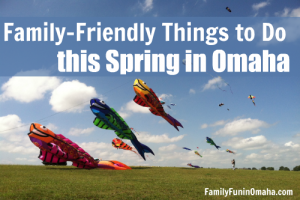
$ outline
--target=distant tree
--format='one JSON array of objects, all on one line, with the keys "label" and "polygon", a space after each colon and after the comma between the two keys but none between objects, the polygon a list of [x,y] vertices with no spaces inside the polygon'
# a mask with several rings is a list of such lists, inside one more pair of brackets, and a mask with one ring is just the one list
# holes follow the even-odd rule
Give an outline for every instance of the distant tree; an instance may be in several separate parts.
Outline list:
[{"label": "distant tree", "polygon": [[267,170],[274,170],[274,167],[268,167]]},{"label": "distant tree", "polygon": [[293,171],[300,171],[300,165],[299,165],[295,167],[294,166]]},{"label": "distant tree", "polygon": [[278,169],[280,170],[284,170],[284,168],[286,167],[282,166]]},{"label": "distant tree", "polygon": [[248,170],[251,170],[251,168],[248,168]]},{"label": "distant tree", "polygon": [[264,166],[260,168],[262,169],[260,170],[266,170],[266,167]]},{"label": "distant tree", "polygon": [[284,171],[289,171],[291,170],[287,167],[284,167]]},{"label": "distant tree", "polygon": [[254,166],[252,169],[253,170],[257,170]]}]

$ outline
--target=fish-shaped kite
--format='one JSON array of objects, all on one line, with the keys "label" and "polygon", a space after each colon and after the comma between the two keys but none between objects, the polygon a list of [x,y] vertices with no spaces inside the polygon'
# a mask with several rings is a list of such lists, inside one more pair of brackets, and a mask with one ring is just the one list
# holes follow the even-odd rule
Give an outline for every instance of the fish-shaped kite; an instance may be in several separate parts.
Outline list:
[{"label": "fish-shaped kite", "polygon": [[151,153],[154,155],[153,151],[147,146],[139,142],[134,134],[131,129],[120,115],[112,108],[108,106],[105,102],[100,100],[100,99],[95,98],[90,100],[90,108],[93,113],[96,117],[93,122],[94,124],[100,128],[108,130],[114,130],[117,136],[122,139],[129,139],[138,152],[143,158],[145,160],[146,160],[144,154],[145,153]]},{"label": "fish-shaped kite", "polygon": [[121,140],[117,138],[114,138],[112,141],[112,146],[116,148],[116,149],[120,149],[127,150],[131,151],[138,155],[140,155],[135,151],[136,150]]},{"label": "fish-shaped kite", "polygon": [[202,157],[199,152],[195,150],[195,152],[194,150],[195,154],[201,157]]},{"label": "fish-shaped kite", "polygon": [[64,162],[69,161],[73,162],[73,166],[80,168],[89,169],[97,168],[108,169],[122,170],[131,169],[131,168],[124,164],[120,162],[116,161],[107,161],[103,162],[93,158],[86,152],[80,147],[69,139],[60,134],[54,134],[51,130],[40,124],[36,123],[32,123],[30,127],[30,131],[28,135],[32,143],[38,147],[41,151],[39,157],[43,162],[52,163],[60,163]]},{"label": "fish-shaped kite", "polygon": [[212,139],[208,137],[206,137],[207,143],[211,143],[209,144],[213,145],[218,149],[222,147],[216,145]]},{"label": "fish-shaped kite", "polygon": [[228,149],[225,151],[231,153],[235,154],[236,153]]},{"label": "fish-shaped kite", "polygon": [[183,148],[183,149],[188,150],[192,151],[191,150],[191,149],[184,147]]},{"label": "fish-shaped kite", "polygon": [[189,163],[186,165],[196,168],[200,168],[200,167],[196,165],[191,165],[193,164]]},{"label": "fish-shaped kite", "polygon": [[176,127],[179,126],[183,128],[183,127],[180,122],[179,122],[164,111],[164,109],[158,98],[151,88],[148,87],[145,82],[140,79],[136,79],[134,82],[133,87],[136,94],[136,95],[133,100],[133,101],[141,106],[146,107],[150,107],[150,112],[155,115],[160,116],[162,117],[172,125],[179,131],[180,130]]}]

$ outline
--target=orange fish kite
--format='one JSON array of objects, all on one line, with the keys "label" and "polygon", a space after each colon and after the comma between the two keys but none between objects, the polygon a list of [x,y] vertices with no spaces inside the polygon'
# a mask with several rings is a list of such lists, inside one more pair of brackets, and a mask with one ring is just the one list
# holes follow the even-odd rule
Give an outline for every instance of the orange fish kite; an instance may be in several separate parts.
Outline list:
[{"label": "orange fish kite", "polygon": [[136,79],[134,82],[133,87],[136,94],[137,95],[133,98],[134,102],[144,107],[150,107],[150,112],[155,115],[160,116],[162,117],[172,125],[179,131],[180,130],[176,127],[179,126],[183,128],[183,127],[180,122],[179,122],[171,116],[165,112],[162,105],[160,101],[152,89],[147,86],[145,82],[140,79]]}]

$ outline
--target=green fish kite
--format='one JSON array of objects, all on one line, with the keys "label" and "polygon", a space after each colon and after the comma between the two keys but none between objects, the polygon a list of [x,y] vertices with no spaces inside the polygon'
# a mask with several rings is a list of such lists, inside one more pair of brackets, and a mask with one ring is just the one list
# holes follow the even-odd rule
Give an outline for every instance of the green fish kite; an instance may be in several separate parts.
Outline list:
[{"label": "green fish kite", "polygon": [[96,126],[102,129],[110,130],[114,130],[117,136],[122,139],[129,139],[132,143],[141,156],[145,159],[144,153],[151,153],[154,155],[153,151],[147,146],[139,142],[134,134],[128,125],[120,115],[112,108],[108,106],[105,102],[95,98],[90,100],[90,108],[93,113],[96,117],[93,122]]},{"label": "green fish kite", "polygon": [[216,145],[212,139],[208,137],[206,137],[207,143],[211,143],[209,144],[213,145],[218,149],[222,147]]}]

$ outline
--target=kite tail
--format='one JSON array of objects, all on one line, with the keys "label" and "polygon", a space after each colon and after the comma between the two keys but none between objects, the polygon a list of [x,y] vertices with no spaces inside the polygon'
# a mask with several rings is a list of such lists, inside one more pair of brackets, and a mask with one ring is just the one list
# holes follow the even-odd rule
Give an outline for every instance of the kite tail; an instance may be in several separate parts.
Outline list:
[{"label": "kite tail", "polygon": [[167,113],[167,117],[165,119],[179,131],[180,130],[176,127],[178,126],[182,127],[183,129],[183,127],[179,121],[178,121],[174,118],[168,114]]},{"label": "kite tail", "polygon": [[155,155],[151,149],[147,146],[141,143],[140,144],[142,145],[144,152],[153,154],[154,155]]},{"label": "kite tail", "polygon": [[216,145],[214,146],[218,149],[222,147],[219,146]]},{"label": "kite tail", "polygon": [[145,157],[144,152],[145,154],[144,148],[141,143],[136,139],[138,138],[133,138],[131,141],[131,142],[135,148],[142,157],[145,161],[146,160]]}]

